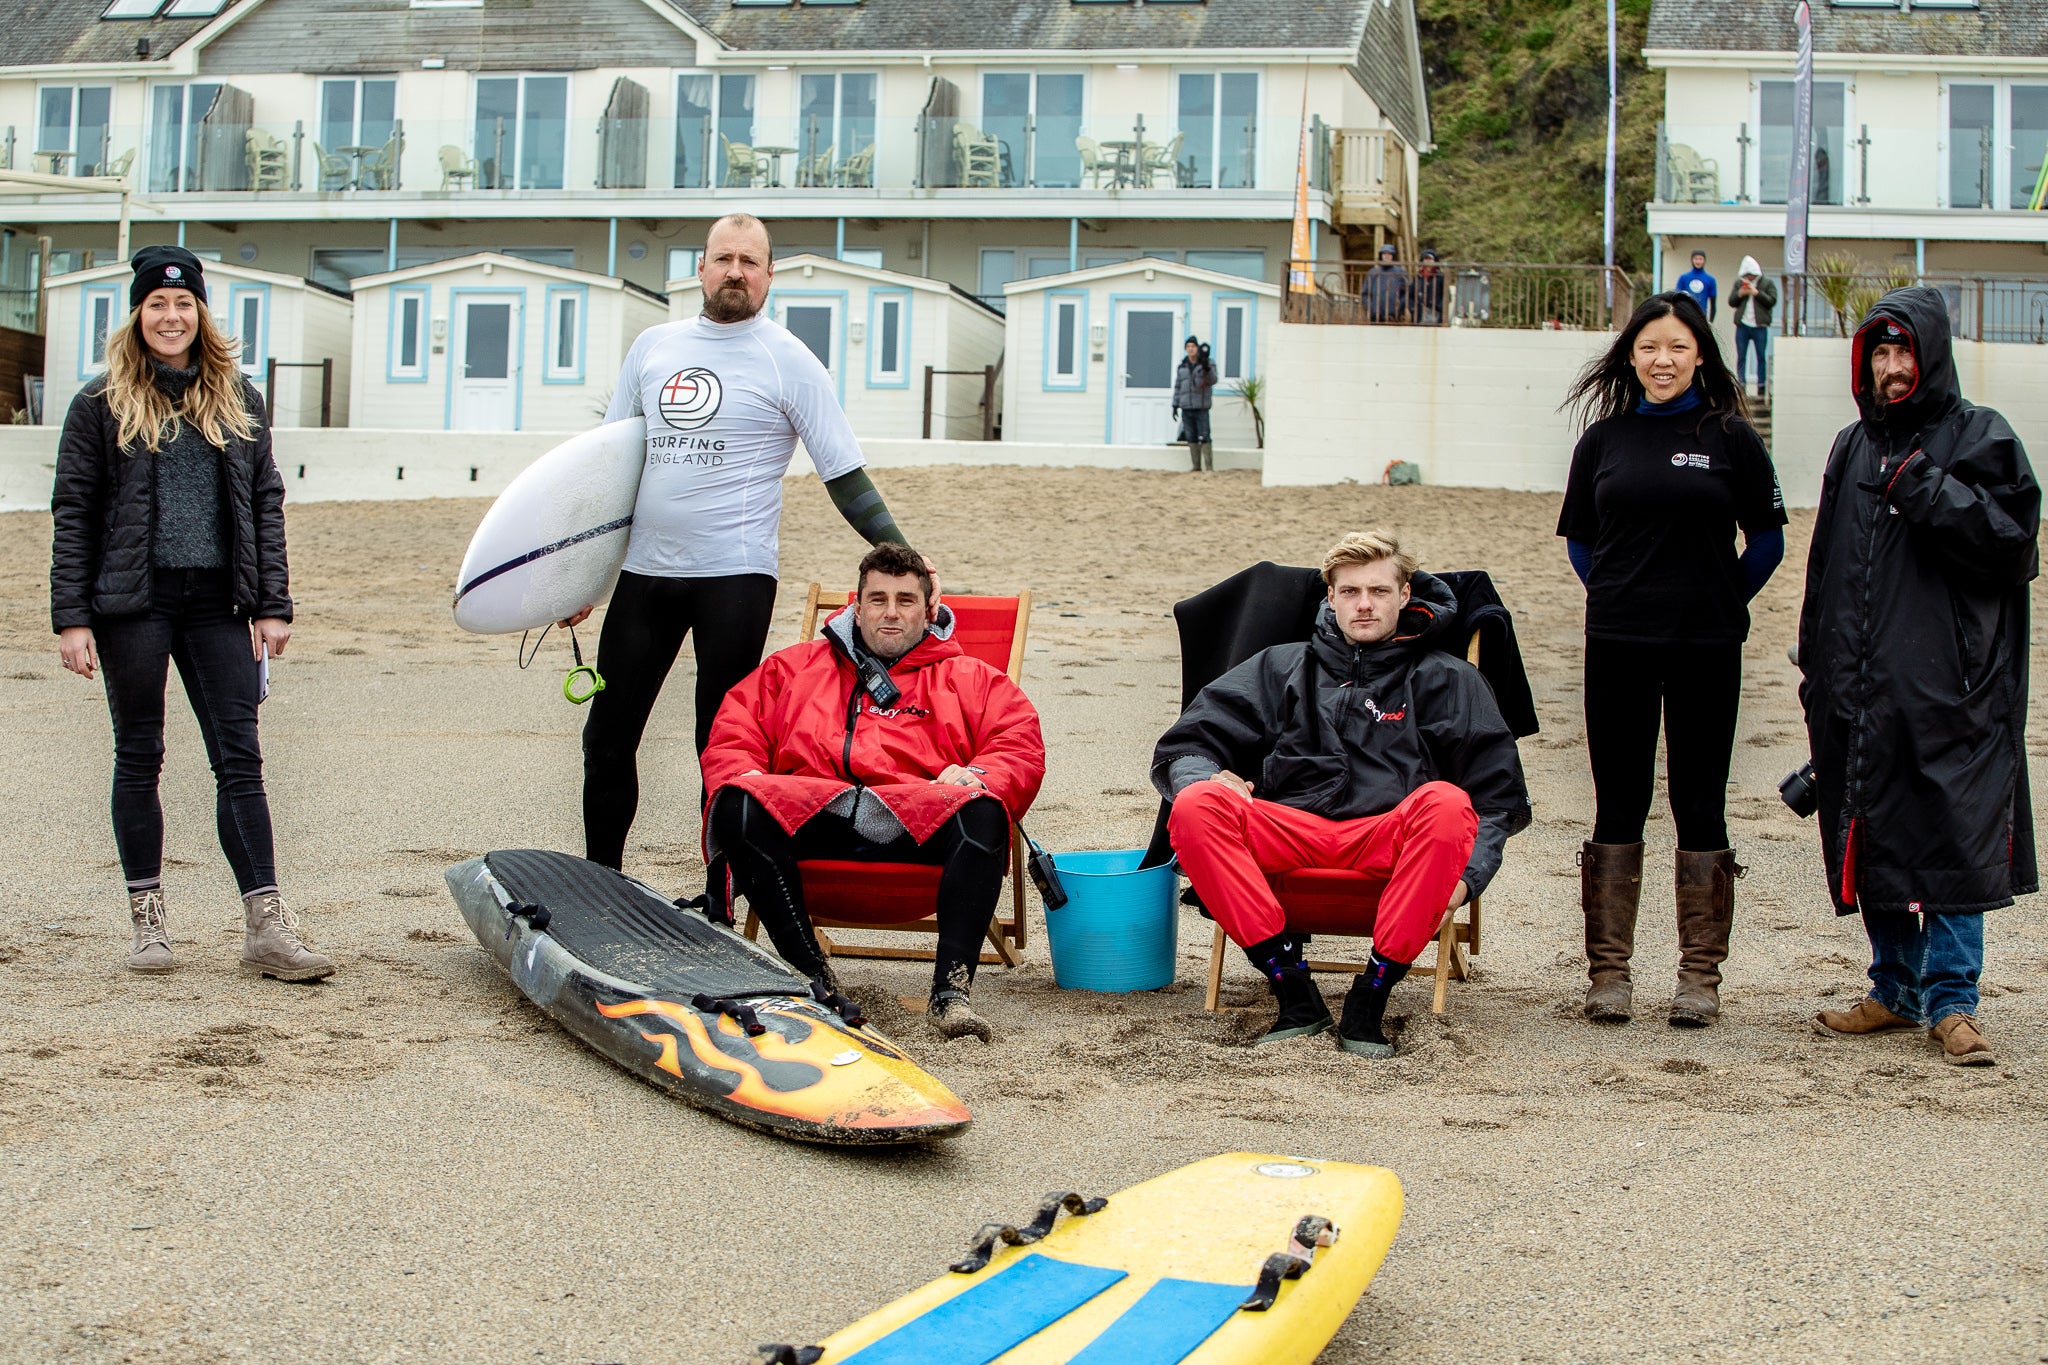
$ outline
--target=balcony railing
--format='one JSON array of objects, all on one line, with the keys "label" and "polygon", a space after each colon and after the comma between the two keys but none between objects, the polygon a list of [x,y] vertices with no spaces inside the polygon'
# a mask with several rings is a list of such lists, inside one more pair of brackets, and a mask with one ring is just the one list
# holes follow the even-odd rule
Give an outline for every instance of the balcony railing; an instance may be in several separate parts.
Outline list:
[{"label": "balcony railing", "polygon": [[1615,330],[1627,319],[1642,288],[1622,270],[1596,266],[1405,261],[1389,271],[1366,261],[1325,261],[1306,266],[1295,262],[1293,272],[1306,272],[1311,282],[1290,287],[1282,296],[1282,321],[1314,324],[1436,326],[1573,330]]},{"label": "balcony railing", "polygon": [[[1987,129],[1957,131],[1946,139],[1933,129],[1899,129],[1860,124],[1816,130],[1809,184],[1811,204],[1857,208],[1929,208],[1937,204],[1959,211],[2040,211],[2048,181],[2043,168],[2044,135],[2037,131],[2000,148]],[[1741,122],[1730,124],[1658,124],[1655,201],[1659,204],[1783,205],[1789,189],[1789,130]]]},{"label": "balcony railing", "polygon": [[2048,280],[2015,275],[1925,276],[1916,279],[1910,271],[1818,272],[1784,278],[1781,284],[1780,327],[1786,335],[1809,337],[1848,337],[1884,293],[1904,285],[1921,284],[1935,289],[1946,298],[1953,337],[1962,340],[2048,345]]},{"label": "balcony railing", "polygon": [[[332,125],[315,118],[230,120],[213,113],[185,127],[107,126],[93,130],[92,146],[35,148],[33,130],[0,129],[0,165],[57,174],[125,176],[141,194],[578,192],[739,188],[863,192],[955,189],[1167,194],[1203,190],[1292,189],[1295,163],[1262,165],[1257,128],[1246,120],[1139,113],[1098,118],[937,118],[715,116],[564,118],[526,111],[455,121],[408,120]],[[1361,204],[1388,183],[1364,142],[1351,159]],[[1333,159],[1325,148],[1314,160],[1313,178],[1327,184]],[[1405,161],[1395,155],[1395,189]]]},{"label": "balcony railing", "polygon": [[1339,227],[1382,227],[1403,241],[1413,228],[1409,220],[1406,145],[1391,129],[1327,129],[1330,181],[1335,193],[1335,221]]}]

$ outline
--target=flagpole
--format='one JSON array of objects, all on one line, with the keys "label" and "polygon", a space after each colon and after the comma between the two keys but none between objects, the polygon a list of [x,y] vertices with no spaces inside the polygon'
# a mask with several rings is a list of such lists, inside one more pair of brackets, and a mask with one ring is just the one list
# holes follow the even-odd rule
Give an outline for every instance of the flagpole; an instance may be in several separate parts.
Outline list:
[{"label": "flagpole", "polygon": [[1613,274],[1615,263],[1615,233],[1618,97],[1616,0],[1607,0],[1608,109],[1607,113],[1603,236],[1604,240],[1604,274],[1606,305],[1611,313],[1613,306]]}]

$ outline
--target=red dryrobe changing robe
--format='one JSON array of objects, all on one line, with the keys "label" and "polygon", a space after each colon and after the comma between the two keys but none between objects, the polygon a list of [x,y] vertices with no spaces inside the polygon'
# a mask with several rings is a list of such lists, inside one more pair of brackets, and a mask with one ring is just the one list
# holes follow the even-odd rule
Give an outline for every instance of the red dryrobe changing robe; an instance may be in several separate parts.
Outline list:
[{"label": "red dryrobe changing robe", "polygon": [[951,638],[952,614],[942,605],[928,634],[889,670],[902,696],[886,710],[861,690],[846,644],[854,625],[850,607],[828,619],[819,639],[778,650],[724,698],[701,761],[704,782],[713,802],[728,784],[750,792],[791,834],[852,784],[865,787],[885,803],[916,842],[923,843],[978,790],[931,781],[948,765],[980,768],[982,781],[1015,822],[1027,812],[1045,777],[1045,752],[1036,710],[1019,687],[997,668],[966,655]]}]

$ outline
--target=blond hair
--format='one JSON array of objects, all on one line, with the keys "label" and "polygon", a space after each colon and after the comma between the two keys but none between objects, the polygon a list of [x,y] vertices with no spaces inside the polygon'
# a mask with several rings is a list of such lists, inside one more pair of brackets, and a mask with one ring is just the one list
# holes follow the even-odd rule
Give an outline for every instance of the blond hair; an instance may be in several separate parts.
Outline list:
[{"label": "blond hair", "polygon": [[1393,560],[1399,583],[1405,587],[1419,567],[1418,560],[1403,551],[1397,539],[1384,529],[1348,533],[1325,554],[1321,572],[1326,587],[1334,587],[1335,574],[1343,567],[1368,565],[1384,560]]},{"label": "blond hair", "polygon": [[193,427],[213,446],[225,449],[230,435],[247,440],[256,436],[256,425],[246,401],[246,382],[238,366],[239,346],[220,331],[206,305],[200,301],[190,359],[199,371],[181,399],[175,401],[156,384],[150,351],[141,334],[141,306],[136,306],[106,341],[106,400],[118,424],[118,445],[124,451],[141,445],[154,453],[175,436],[181,421]]}]

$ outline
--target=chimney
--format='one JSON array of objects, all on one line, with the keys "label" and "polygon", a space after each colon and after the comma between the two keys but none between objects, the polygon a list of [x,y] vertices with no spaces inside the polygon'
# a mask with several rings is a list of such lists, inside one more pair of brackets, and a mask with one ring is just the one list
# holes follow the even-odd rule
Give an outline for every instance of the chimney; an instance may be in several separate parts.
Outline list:
[{"label": "chimney", "polygon": [[151,44],[147,36],[136,39],[135,55],[138,60],[148,60],[150,56]]}]

